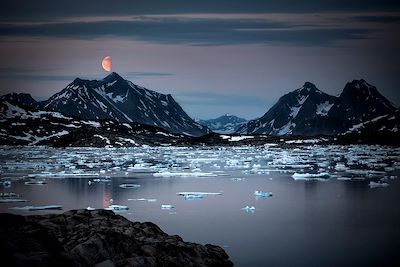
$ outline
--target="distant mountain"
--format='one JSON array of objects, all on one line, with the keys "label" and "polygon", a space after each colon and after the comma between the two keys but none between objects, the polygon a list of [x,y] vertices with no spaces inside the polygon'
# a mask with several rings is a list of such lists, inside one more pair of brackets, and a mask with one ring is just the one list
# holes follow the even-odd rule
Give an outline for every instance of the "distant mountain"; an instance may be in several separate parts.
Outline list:
[{"label": "distant mountain", "polygon": [[30,107],[29,108],[13,104],[6,100],[0,98],[0,145],[46,145],[59,147],[76,146],[93,146],[98,147],[111,146],[115,147],[128,146],[136,146],[145,144],[150,145],[171,145],[178,141],[185,140],[186,136],[177,134],[173,134],[161,128],[156,127],[133,122],[128,123],[111,120],[91,121],[93,120],[84,120],[62,114],[58,112],[40,110]]},{"label": "distant mountain", "polygon": [[85,80],[77,78],[64,89],[47,100],[39,103],[39,107],[43,109],[59,112],[66,115],[88,120],[113,120],[130,123],[135,122],[163,128],[174,133],[181,133],[194,136],[199,136],[208,133],[209,129],[195,122],[186,114],[178,103],[174,100],[172,96],[159,93],[134,84],[114,72],[101,80]]},{"label": "distant mountain", "polygon": [[225,133],[227,134],[235,132],[240,126],[246,122],[247,122],[247,120],[233,115],[227,114],[226,114],[214,119],[204,120],[199,120],[198,122],[202,125],[206,126],[213,131],[217,133]]},{"label": "distant mountain", "polygon": [[238,129],[236,133],[245,134],[293,135],[303,135],[307,136],[318,135],[333,135],[342,133],[349,129],[352,125],[378,116],[387,114],[394,111],[395,107],[372,86],[363,80],[354,80],[346,85],[343,91],[339,97],[332,96],[325,93],[318,89],[314,84],[307,82],[300,88],[281,97],[273,107],[259,119],[252,120]]},{"label": "distant mountain", "polygon": [[36,107],[39,105],[39,101],[38,103],[35,99],[34,100],[30,94],[22,93],[11,93],[1,96],[0,95],[0,100],[6,101],[14,105],[17,105],[25,107]]}]

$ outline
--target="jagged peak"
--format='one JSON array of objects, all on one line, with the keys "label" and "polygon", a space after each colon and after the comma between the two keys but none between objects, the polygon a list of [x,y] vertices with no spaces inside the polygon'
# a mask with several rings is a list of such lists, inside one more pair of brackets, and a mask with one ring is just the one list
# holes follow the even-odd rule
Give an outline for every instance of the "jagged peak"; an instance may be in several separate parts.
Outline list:
[{"label": "jagged peak", "polygon": [[292,92],[303,95],[309,95],[311,93],[317,93],[321,94],[322,92],[312,83],[308,81],[306,81],[302,87]]},{"label": "jagged peak", "polygon": [[0,99],[8,101],[20,101],[29,103],[33,103],[37,102],[32,96],[31,94],[27,93],[20,93],[12,92],[14,93],[9,93],[1,96]]},{"label": "jagged peak", "polygon": [[350,82],[346,83],[346,84],[341,95],[352,94],[350,95],[359,94],[377,95],[381,95],[379,92],[376,87],[370,84],[363,79],[359,79],[361,80],[353,80]]},{"label": "jagged peak", "polygon": [[316,86],[312,83],[308,81],[306,81],[303,86],[303,88],[308,89],[317,89]]}]

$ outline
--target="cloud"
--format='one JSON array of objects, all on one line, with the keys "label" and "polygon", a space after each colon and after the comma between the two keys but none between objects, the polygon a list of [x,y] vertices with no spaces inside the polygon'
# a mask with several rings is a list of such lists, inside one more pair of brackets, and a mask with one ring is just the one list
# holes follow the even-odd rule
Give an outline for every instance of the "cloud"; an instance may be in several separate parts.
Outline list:
[{"label": "cloud", "polygon": [[399,23],[400,21],[400,15],[385,15],[387,16],[379,15],[366,15],[362,16],[356,16],[353,18],[355,21],[362,22],[381,23]]},{"label": "cloud", "polygon": [[0,20],[45,20],[55,18],[82,16],[127,15],[154,14],[225,13],[265,13],[269,12],[286,13],[301,13],[339,11],[393,11],[400,10],[400,2],[397,0],[348,0],[344,1],[332,0],[267,0],[200,0],[120,0],[116,1],[104,0],[60,0],[55,3],[54,0],[38,0],[34,1],[18,0],[11,1],[3,1],[0,10]]},{"label": "cloud", "polygon": [[265,19],[243,19],[237,18],[233,19],[197,18],[165,17],[141,18],[136,20],[122,21],[65,22],[61,23],[23,24],[0,24],[0,36],[26,36],[68,38],[88,40],[104,37],[123,38],[165,44],[213,45],[260,44],[280,44],[304,46],[326,46],[333,45],[340,41],[366,39],[372,31],[364,28],[340,27],[297,26],[290,23]]}]

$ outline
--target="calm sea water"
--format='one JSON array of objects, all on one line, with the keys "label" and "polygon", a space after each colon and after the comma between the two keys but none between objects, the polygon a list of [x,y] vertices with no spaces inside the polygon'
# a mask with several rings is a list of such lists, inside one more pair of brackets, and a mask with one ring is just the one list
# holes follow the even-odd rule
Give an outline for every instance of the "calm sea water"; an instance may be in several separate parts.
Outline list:
[{"label": "calm sea water", "polygon": [[[15,192],[31,202],[0,204],[0,211],[24,214],[39,214],[59,211],[21,212],[8,209],[15,206],[56,204],[63,205],[63,210],[91,207],[104,208],[112,204],[127,205],[130,210],[118,213],[133,221],[152,221],[169,234],[178,234],[186,241],[221,245],[227,252],[236,266],[400,266],[400,182],[397,178],[398,173],[396,155],[391,158],[395,160],[385,165],[375,160],[374,169],[386,167],[386,171],[365,174],[359,167],[357,172],[347,170],[347,175],[328,166],[334,166],[335,158],[317,156],[313,162],[326,161],[334,164],[319,164],[318,171],[328,170],[332,177],[324,181],[294,180],[292,176],[294,172],[315,170],[315,166],[298,166],[300,162],[307,164],[304,158],[298,158],[300,151],[288,155],[298,160],[287,160],[286,166],[278,166],[276,159],[282,164],[282,154],[277,149],[274,157],[257,151],[251,151],[186,150],[158,154],[150,161],[137,161],[140,157],[147,158],[155,151],[86,151],[92,161],[79,162],[82,151],[75,150],[71,151],[46,150],[41,154],[6,148],[2,152],[2,179],[13,180],[10,188],[1,188],[0,192]],[[222,192],[222,195],[205,196],[201,199],[187,200],[177,195],[181,191]],[[390,177],[388,187],[370,188],[369,181],[378,177]],[[273,197],[256,199],[253,194],[254,190],[273,192]],[[25,185],[26,180],[33,177],[46,181],[45,185]],[[359,173],[357,178],[369,176],[364,180],[337,180],[350,174]],[[71,162],[78,166],[98,162],[90,170],[71,167]],[[125,183],[139,184],[140,188],[124,189],[118,186]],[[171,174],[165,175],[166,169],[176,171],[171,164],[179,164],[177,175]],[[144,169],[131,169],[128,174],[126,166],[134,166],[139,162]],[[176,206],[171,210],[161,210],[162,203]],[[254,213],[242,210],[246,205],[256,207]],[[71,170],[71,177],[61,177],[54,174],[65,174],[67,168]],[[382,153],[382,162],[387,162],[389,150]],[[140,198],[155,198],[155,202],[132,200]],[[116,160],[97,160],[105,154]],[[161,167],[165,174],[156,178],[152,172],[160,172]],[[93,182],[100,177],[107,178],[110,182]],[[100,176],[83,177],[81,173],[94,173]],[[239,164],[228,163],[236,154]],[[273,166],[285,171],[266,171]],[[135,163],[125,164],[132,160],[131,156],[137,159]],[[196,173],[185,177],[181,172]],[[246,178],[241,181],[235,181],[230,178]],[[308,149],[304,157],[312,157]],[[336,161],[342,161],[343,157],[338,157]],[[363,156],[356,160],[370,158]],[[218,156],[213,160],[211,154]]]}]

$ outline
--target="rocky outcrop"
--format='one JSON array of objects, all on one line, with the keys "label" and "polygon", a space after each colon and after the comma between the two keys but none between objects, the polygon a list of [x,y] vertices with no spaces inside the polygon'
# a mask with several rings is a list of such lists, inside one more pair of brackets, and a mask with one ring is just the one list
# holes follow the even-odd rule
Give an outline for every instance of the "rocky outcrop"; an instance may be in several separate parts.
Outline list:
[{"label": "rocky outcrop", "polygon": [[73,210],[60,214],[25,216],[6,214],[0,214],[0,246],[3,256],[2,263],[6,262],[6,266],[136,266],[234,266],[227,254],[221,247],[209,244],[203,245],[185,242],[177,235],[172,236],[165,233],[156,225],[150,222],[132,222],[121,216],[115,214],[111,211],[99,210],[90,211],[84,210]]}]

